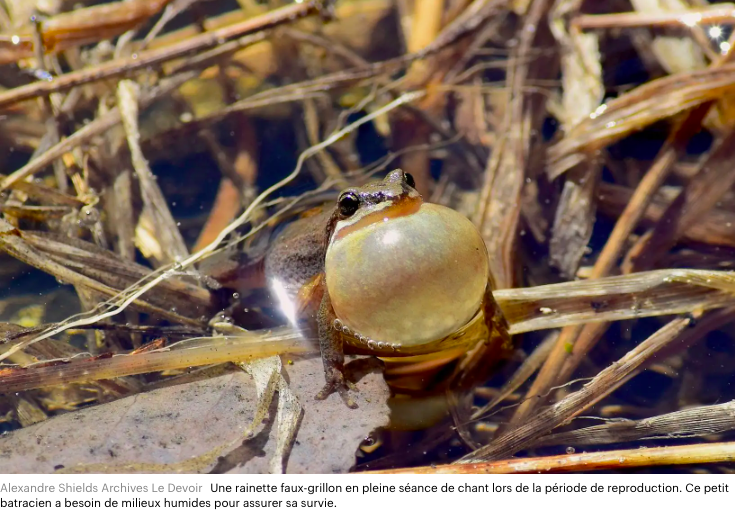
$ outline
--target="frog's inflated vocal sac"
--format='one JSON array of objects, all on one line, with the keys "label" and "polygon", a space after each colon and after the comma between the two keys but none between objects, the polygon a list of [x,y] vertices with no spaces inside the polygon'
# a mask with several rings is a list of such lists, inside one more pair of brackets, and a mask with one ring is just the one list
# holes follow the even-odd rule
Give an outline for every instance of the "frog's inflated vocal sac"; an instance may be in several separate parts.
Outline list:
[{"label": "frog's inflated vocal sac", "polygon": [[381,181],[371,182],[359,188],[346,189],[339,196],[337,205],[327,221],[318,258],[301,256],[314,266],[324,267],[324,274],[320,277],[322,297],[317,318],[319,340],[327,384],[317,397],[322,399],[336,390],[349,406],[354,406],[343,372],[344,341],[368,354],[383,356],[411,354],[412,350],[430,352],[435,344],[471,320],[483,306],[494,305],[491,294],[486,247],[478,231],[467,218],[447,207],[423,202],[411,175],[395,169]]}]

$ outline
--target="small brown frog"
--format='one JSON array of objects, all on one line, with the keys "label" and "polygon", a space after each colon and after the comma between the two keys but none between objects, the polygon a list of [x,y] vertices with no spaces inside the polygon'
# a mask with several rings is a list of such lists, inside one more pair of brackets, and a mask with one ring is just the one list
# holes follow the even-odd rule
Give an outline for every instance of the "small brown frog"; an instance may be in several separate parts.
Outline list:
[{"label": "small brown frog", "polygon": [[[447,207],[423,202],[411,175],[396,169],[382,179],[340,192],[336,206],[311,210],[285,228],[270,244],[262,260],[238,266],[216,277],[224,284],[244,292],[267,283],[282,313],[297,327],[307,327],[317,334],[326,377],[326,386],[316,397],[322,399],[337,391],[349,407],[356,407],[349,394],[351,386],[344,377],[344,351],[376,356],[384,360],[394,388],[407,393],[423,392],[432,371],[437,372],[479,343],[488,346],[484,351],[493,354],[510,343],[504,319],[494,301],[485,245],[478,231],[466,217]],[[494,361],[475,356],[474,360],[483,370]]]},{"label": "small brown frog", "polygon": [[447,207],[423,202],[411,175],[397,169],[389,173],[383,180],[370,182],[359,188],[349,188],[342,192],[333,213],[316,217],[310,224],[318,223],[322,231],[308,230],[303,221],[279,239],[266,258],[266,276],[279,293],[300,285],[309,286],[309,293],[322,297],[317,314],[318,336],[327,384],[317,397],[323,399],[336,390],[348,406],[355,408],[343,370],[345,344],[361,353],[383,357],[422,355],[439,351],[446,347],[444,339],[473,319],[484,308],[486,324],[492,325],[497,314],[492,296],[486,248],[478,231],[466,217]]}]

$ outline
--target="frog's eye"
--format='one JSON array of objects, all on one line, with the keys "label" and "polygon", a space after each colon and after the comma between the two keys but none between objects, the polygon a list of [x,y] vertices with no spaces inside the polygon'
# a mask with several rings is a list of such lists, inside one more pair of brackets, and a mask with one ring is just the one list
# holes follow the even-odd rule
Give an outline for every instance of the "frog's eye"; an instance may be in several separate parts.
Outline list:
[{"label": "frog's eye", "polygon": [[411,188],[415,188],[416,186],[415,181],[412,175],[408,173],[404,173],[403,175],[405,183],[411,187]]},{"label": "frog's eye", "polygon": [[338,201],[338,205],[340,213],[343,217],[348,217],[353,215],[357,210],[359,206],[359,200],[356,194],[352,192],[346,192],[340,196]]}]

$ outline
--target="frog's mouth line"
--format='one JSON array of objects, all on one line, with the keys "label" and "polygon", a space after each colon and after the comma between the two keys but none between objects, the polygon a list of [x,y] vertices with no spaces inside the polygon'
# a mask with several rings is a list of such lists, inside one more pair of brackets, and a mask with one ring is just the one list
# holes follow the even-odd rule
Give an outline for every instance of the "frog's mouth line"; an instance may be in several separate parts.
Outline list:
[{"label": "frog's mouth line", "polygon": [[367,213],[363,213],[357,218],[338,222],[334,235],[333,240],[336,241],[345,237],[351,233],[383,220],[397,218],[407,216],[416,213],[422,205],[422,201],[420,197],[413,197],[407,196],[397,200],[392,200],[383,202],[378,204]]}]

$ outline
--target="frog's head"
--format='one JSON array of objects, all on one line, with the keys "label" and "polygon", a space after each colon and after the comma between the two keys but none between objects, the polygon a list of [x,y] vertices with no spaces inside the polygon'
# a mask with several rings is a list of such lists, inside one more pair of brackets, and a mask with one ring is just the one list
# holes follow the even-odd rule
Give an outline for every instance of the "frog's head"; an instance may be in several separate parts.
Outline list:
[{"label": "frog's head", "polygon": [[413,177],[400,169],[396,169],[387,174],[384,179],[370,182],[360,187],[348,188],[340,193],[328,234],[333,239],[340,239],[352,232],[377,222],[414,213],[418,210],[422,202],[422,198],[416,189]]}]

